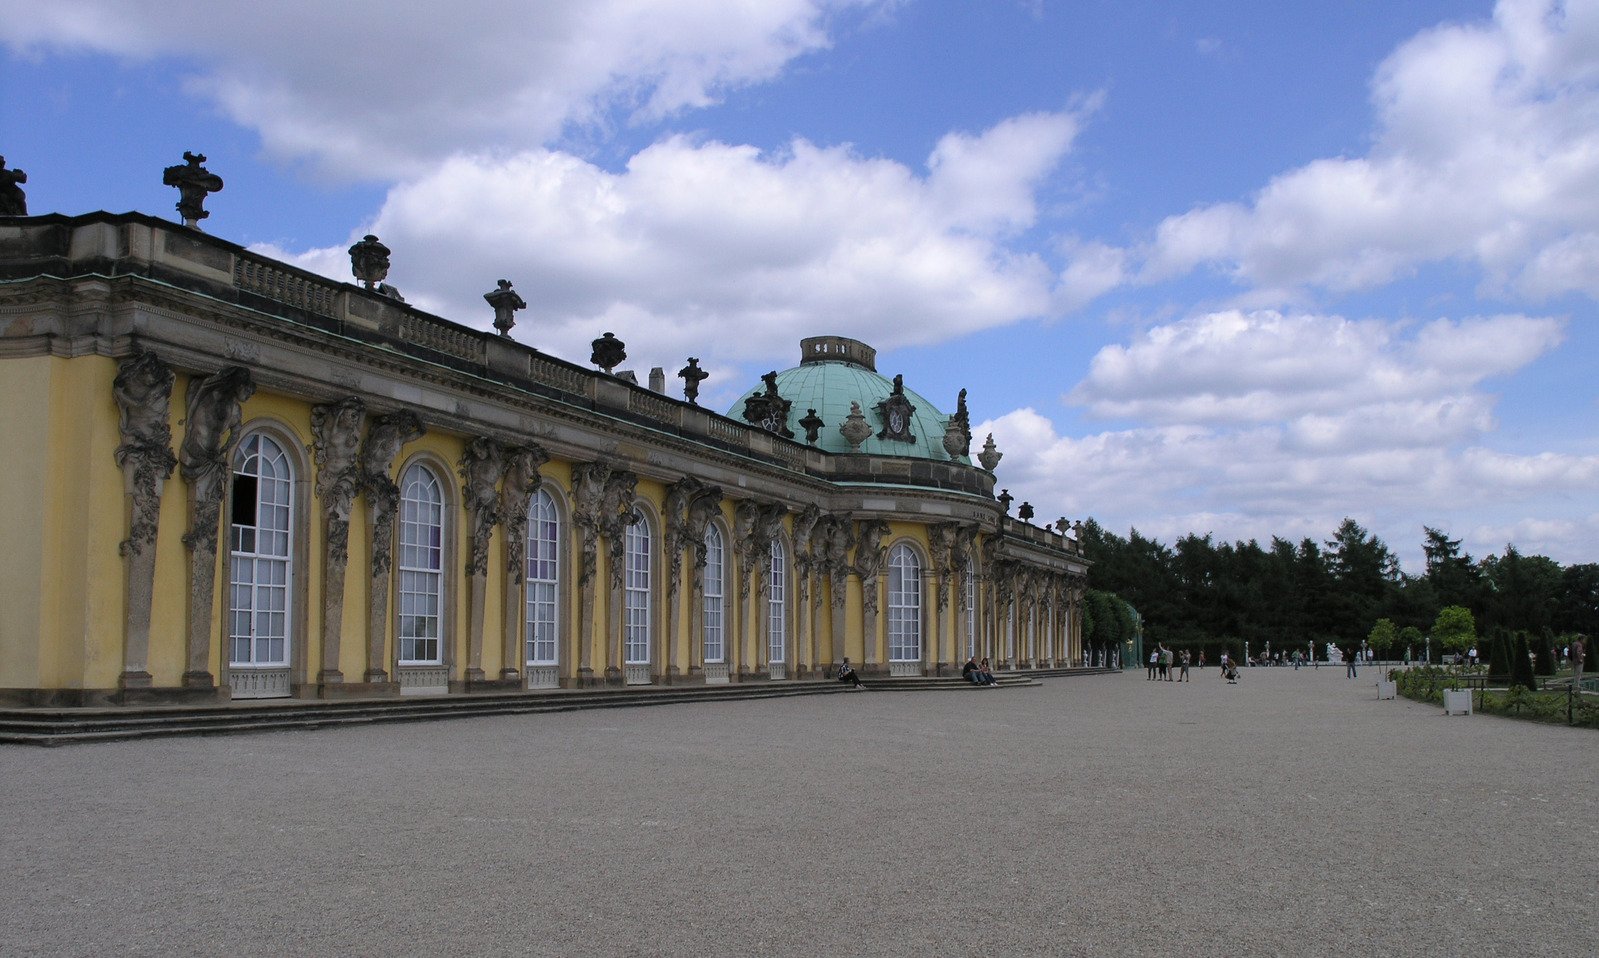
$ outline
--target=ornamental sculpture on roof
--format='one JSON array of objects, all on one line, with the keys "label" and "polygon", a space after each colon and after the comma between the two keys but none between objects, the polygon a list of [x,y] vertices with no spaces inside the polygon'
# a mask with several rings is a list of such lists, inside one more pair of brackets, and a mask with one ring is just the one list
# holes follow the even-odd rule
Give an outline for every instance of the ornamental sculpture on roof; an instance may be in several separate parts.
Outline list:
[{"label": "ornamental sculpture on roof", "polygon": [[515,326],[514,312],[526,308],[527,304],[523,298],[511,288],[513,283],[501,278],[497,283],[497,289],[484,294],[484,298],[489,304],[495,313],[494,326],[501,336],[509,338],[511,329]]},{"label": "ornamental sculpture on roof", "polygon": [[601,368],[608,376],[615,367],[626,359],[625,342],[615,337],[614,333],[607,331],[591,343],[591,363]]},{"label": "ornamental sculpture on roof", "polygon": [[26,196],[19,184],[27,182],[27,174],[22,169],[6,169],[4,156],[0,156],[0,216],[27,216]]},{"label": "ornamental sculpture on roof", "polygon": [[386,278],[390,268],[390,249],[380,241],[376,235],[368,234],[348,249],[351,258],[352,274],[369,292]]},{"label": "ornamental sculpture on roof", "polygon": [[211,214],[202,207],[209,193],[222,191],[224,185],[221,177],[208,171],[203,165],[207,159],[205,155],[185,151],[183,157],[185,164],[166,167],[163,172],[163,184],[177,188],[181,194],[176,208],[187,227],[199,229],[199,220],[206,218]]},{"label": "ornamental sculpture on roof", "polygon": [[686,399],[690,404],[697,405],[697,399],[700,383],[709,377],[709,373],[699,367],[699,361],[697,357],[689,357],[686,366],[677,371],[677,376],[685,381],[684,388],[684,394]]},{"label": "ornamental sculpture on roof", "polygon": [[890,396],[881,401],[874,407],[884,428],[875,435],[880,440],[913,443],[917,441],[911,430],[911,420],[917,408],[904,396],[903,374],[897,374],[893,381],[893,389]]},{"label": "ornamental sculpture on roof", "polygon": [[795,437],[788,425],[789,411],[793,403],[778,394],[776,382],[777,372],[772,370],[762,377],[765,387],[764,392],[756,392],[746,399],[743,417],[746,421],[768,431],[790,439]]}]

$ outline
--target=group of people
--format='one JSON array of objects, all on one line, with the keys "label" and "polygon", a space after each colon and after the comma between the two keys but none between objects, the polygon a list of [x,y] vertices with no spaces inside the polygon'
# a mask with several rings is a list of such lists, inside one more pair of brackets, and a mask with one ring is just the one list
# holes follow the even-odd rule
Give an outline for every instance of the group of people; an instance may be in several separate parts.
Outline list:
[{"label": "group of people", "polygon": [[995,687],[997,681],[990,667],[989,660],[985,657],[978,663],[974,654],[962,667],[962,677],[973,684],[979,686]]},{"label": "group of people", "polygon": [[[1160,643],[1156,649],[1151,651],[1148,664],[1148,680],[1181,681],[1191,681],[1189,671],[1193,660],[1190,651],[1186,649],[1177,654]],[[1204,666],[1203,652],[1201,651],[1199,661],[1200,668]]]},{"label": "group of people", "polygon": [[[995,687],[997,682],[987,658],[983,658],[979,665],[974,654],[962,667],[962,677],[973,684],[979,686]],[[864,689],[858,673],[852,666],[848,657],[844,657],[837,674],[837,681],[847,684],[854,688]]]}]

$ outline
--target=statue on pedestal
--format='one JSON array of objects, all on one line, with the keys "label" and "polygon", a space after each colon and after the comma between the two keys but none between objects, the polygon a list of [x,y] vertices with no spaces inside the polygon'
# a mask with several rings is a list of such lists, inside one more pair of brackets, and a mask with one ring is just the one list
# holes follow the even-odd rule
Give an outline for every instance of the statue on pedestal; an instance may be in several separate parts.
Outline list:
[{"label": "statue on pedestal", "polygon": [[208,157],[204,155],[185,151],[183,157],[185,164],[166,167],[163,172],[163,184],[178,188],[181,196],[176,208],[187,227],[199,229],[199,220],[209,217],[210,213],[202,208],[209,193],[222,191],[224,185],[222,178],[208,171],[203,165]]},{"label": "statue on pedestal", "polygon": [[526,308],[527,304],[519,294],[512,290],[512,282],[501,278],[497,283],[497,289],[483,295],[495,313],[494,326],[501,336],[509,338],[511,329],[515,323],[514,311]]},{"label": "statue on pedestal", "polygon": [[22,169],[6,169],[4,156],[0,156],[0,216],[27,216],[25,192],[18,185],[27,181],[27,174]]}]

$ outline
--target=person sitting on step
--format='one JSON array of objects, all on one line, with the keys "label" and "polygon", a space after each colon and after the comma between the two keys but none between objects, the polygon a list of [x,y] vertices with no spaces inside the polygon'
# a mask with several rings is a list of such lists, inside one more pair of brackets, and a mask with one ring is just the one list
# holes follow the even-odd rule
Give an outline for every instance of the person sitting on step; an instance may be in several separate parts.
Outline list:
[{"label": "person sitting on step", "polygon": [[848,657],[844,657],[837,676],[837,680],[841,682],[850,684],[853,688],[864,688],[856,671],[852,666]]}]

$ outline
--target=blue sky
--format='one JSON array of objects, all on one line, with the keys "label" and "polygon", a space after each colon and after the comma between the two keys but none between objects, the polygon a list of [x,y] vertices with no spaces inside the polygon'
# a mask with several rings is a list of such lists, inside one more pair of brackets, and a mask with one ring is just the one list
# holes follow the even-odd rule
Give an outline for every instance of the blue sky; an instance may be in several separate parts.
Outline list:
[{"label": "blue sky", "polygon": [[346,280],[348,243],[371,230],[395,250],[390,280],[410,301],[476,327],[492,322],[480,295],[505,276],[530,302],[515,333],[522,341],[581,362],[590,339],[609,329],[629,343],[631,367],[676,369],[692,353],[712,372],[701,398],[726,408],[766,370],[794,364],[802,335],[851,334],[879,348],[879,366],[949,410],[965,386],[979,433],[993,432],[1004,455],[999,482],[1046,517],[1065,515],[1170,540],[1190,531],[1225,539],[1327,537],[1347,515],[1378,533],[1418,572],[1423,525],[1443,528],[1479,557],[1515,545],[1566,563],[1593,561],[1599,524],[1595,298],[1599,293],[1599,0],[1349,3],[942,0],[545,0],[535,5],[466,0],[448,6],[288,1],[239,11],[206,3],[60,0],[45,7],[0,0],[0,153],[27,172],[31,212],[134,211],[176,216],[159,170],[195,149],[227,180],[205,229]]}]

